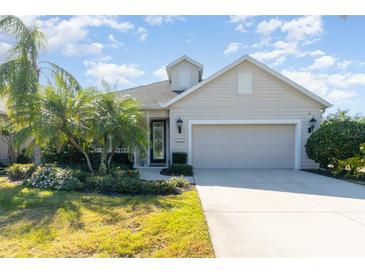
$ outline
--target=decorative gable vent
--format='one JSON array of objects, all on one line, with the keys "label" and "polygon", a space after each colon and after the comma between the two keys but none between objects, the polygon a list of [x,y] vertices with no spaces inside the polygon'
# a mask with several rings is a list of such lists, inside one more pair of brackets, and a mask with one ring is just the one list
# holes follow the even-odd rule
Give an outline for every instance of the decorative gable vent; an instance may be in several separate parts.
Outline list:
[{"label": "decorative gable vent", "polygon": [[238,94],[251,94],[252,92],[252,73],[251,73],[242,72],[238,73]]}]

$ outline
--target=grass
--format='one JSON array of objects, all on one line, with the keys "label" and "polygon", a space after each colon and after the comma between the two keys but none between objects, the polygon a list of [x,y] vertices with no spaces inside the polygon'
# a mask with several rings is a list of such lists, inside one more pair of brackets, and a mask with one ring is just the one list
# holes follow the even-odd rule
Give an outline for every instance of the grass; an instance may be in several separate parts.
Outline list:
[{"label": "grass", "polygon": [[4,177],[0,177],[0,257],[214,257],[213,250],[199,198],[195,189],[183,193],[179,195],[159,196],[109,196],[99,194],[32,189],[11,183]]}]

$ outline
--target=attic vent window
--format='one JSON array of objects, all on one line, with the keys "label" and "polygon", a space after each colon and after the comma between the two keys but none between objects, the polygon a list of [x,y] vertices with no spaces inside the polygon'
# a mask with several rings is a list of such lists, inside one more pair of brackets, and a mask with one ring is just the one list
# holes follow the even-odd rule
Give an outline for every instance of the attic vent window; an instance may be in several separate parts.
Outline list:
[{"label": "attic vent window", "polygon": [[187,70],[182,70],[181,72],[180,70],[179,77],[179,85],[181,89],[185,89],[189,88],[190,84],[190,72]]},{"label": "attic vent window", "polygon": [[238,94],[251,94],[252,92],[252,73],[245,73],[241,72],[243,73],[238,73]]}]

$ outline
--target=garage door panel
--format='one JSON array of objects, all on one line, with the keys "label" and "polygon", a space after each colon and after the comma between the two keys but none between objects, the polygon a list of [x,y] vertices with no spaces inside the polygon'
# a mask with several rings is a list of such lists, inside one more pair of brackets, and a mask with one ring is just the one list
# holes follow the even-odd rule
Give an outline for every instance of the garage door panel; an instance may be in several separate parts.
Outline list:
[{"label": "garage door panel", "polygon": [[192,162],[195,168],[294,168],[294,125],[194,125],[192,137]]}]

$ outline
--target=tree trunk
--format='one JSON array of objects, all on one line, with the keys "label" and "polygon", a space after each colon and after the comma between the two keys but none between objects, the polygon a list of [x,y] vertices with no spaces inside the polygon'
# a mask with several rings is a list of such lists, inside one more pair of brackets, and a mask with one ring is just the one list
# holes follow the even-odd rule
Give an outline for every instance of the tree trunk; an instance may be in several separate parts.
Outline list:
[{"label": "tree trunk", "polygon": [[86,159],[89,170],[93,175],[94,173],[94,171],[89,157],[87,153],[83,151],[81,151]]},{"label": "tree trunk", "polygon": [[101,174],[105,174],[107,171],[107,164],[108,148],[109,144],[108,139],[105,135],[104,140],[102,147],[100,162],[99,168],[98,172]]},{"label": "tree trunk", "polygon": [[94,171],[89,157],[86,151],[83,150],[79,144],[77,144],[77,143],[71,134],[66,130],[66,132],[65,132],[69,139],[72,145],[83,154],[86,160],[89,170],[93,175],[94,173]]},{"label": "tree trunk", "polygon": [[115,149],[113,149],[109,155],[107,161],[107,165],[108,169],[110,169],[110,165],[113,157],[115,153]]},{"label": "tree trunk", "polygon": [[39,166],[41,163],[41,150],[40,146],[36,145],[35,146],[33,150],[33,161],[35,166]]}]

